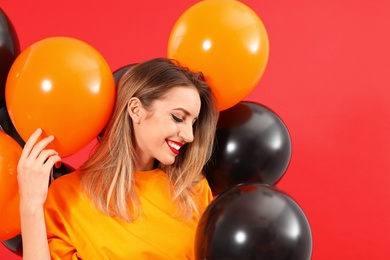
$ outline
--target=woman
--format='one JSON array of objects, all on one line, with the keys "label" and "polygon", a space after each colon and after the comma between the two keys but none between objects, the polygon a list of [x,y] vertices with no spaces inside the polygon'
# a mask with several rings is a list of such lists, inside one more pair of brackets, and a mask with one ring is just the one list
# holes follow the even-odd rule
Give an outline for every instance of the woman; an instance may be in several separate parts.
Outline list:
[{"label": "woman", "polygon": [[61,160],[56,151],[45,148],[55,137],[49,136],[36,143],[43,130],[38,129],[26,143],[18,167],[18,175],[21,199],[21,218],[24,258],[45,259],[80,259],[194,259],[193,245],[196,226],[202,213],[212,198],[211,192],[206,180],[201,175],[202,167],[210,157],[218,115],[217,106],[209,87],[200,73],[193,73],[171,60],[159,58],[138,64],[125,73],[119,82],[115,107],[99,145],[91,157],[75,172],[61,177],[51,184],[48,194],[46,186],[51,168]]}]

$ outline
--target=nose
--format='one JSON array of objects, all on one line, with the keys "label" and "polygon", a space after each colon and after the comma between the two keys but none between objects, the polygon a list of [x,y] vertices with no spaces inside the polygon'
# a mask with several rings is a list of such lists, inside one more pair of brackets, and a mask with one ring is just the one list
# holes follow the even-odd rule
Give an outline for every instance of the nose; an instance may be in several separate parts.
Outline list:
[{"label": "nose", "polygon": [[193,127],[190,123],[190,125],[183,125],[181,129],[180,128],[179,136],[187,143],[189,143],[193,141],[194,139],[193,131]]}]

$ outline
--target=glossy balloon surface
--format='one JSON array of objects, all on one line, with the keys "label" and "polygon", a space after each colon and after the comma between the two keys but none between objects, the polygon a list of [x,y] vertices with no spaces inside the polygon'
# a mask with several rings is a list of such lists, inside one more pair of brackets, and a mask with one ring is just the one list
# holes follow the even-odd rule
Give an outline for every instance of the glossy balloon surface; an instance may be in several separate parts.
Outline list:
[{"label": "glossy balloon surface", "polygon": [[214,151],[213,155],[209,162],[205,166],[204,171],[214,195],[218,194],[225,189],[236,184],[248,182],[257,182],[274,185],[282,178],[286,171],[290,162],[292,151],[292,144],[290,135],[287,127],[278,115],[273,111],[267,107],[261,104],[253,102],[240,102],[240,103],[226,110],[221,112],[216,131]]},{"label": "glossy balloon surface", "polygon": [[262,77],[268,62],[269,52],[269,43],[267,31],[259,16],[248,6],[238,1],[228,0],[209,0],[198,2],[183,13],[176,22],[172,30],[169,38],[167,56],[176,60],[193,70],[203,72],[217,99],[220,110],[224,110],[238,103],[254,89]]},{"label": "glossy balloon surface", "polygon": [[9,250],[15,254],[22,257],[23,255],[23,249],[22,240],[22,236],[19,234],[14,237],[4,241],[2,241],[2,244]]},{"label": "glossy balloon surface", "polygon": [[54,135],[55,139],[50,146],[56,150],[62,158],[66,157],[80,150],[93,140],[105,126],[111,114],[115,98],[115,86],[113,76],[107,63],[98,51],[88,44],[77,39],[66,37],[50,37],[34,43],[20,54],[12,66],[7,79],[6,90],[6,103],[10,118],[17,131],[25,142],[37,128],[42,128],[45,135]]},{"label": "glossy balloon surface", "polygon": [[312,235],[308,219],[298,204],[289,196],[277,188],[261,184],[242,184],[231,188],[220,194],[208,207],[201,218],[196,232],[195,247],[196,260],[213,259],[221,259],[228,260],[232,259],[249,260],[255,259],[274,260],[310,260],[312,252]]},{"label": "glossy balloon surface", "polygon": [[0,241],[9,239],[20,233],[20,224],[19,203],[20,199],[19,194],[17,178],[17,165],[22,152],[22,148],[13,138],[2,131],[0,131],[0,213]]},{"label": "glossy balloon surface", "polygon": [[7,76],[10,69],[13,63],[16,58],[20,53],[20,46],[18,37],[15,29],[12,23],[4,11],[0,7],[0,108],[4,105],[5,92],[5,88]]},{"label": "glossy balloon surface", "polygon": [[16,141],[20,144],[19,145],[23,147],[25,143],[23,139],[20,136],[13,125],[13,124],[9,116],[6,106],[2,106],[4,107],[0,107],[0,129],[9,135]]}]

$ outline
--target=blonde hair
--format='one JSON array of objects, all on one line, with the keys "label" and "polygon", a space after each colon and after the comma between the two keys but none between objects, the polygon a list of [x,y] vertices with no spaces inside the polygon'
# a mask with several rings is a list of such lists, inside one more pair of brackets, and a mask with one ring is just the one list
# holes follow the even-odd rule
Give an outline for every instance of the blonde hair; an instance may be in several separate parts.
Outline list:
[{"label": "blonde hair", "polygon": [[211,156],[215,131],[218,118],[218,109],[210,88],[205,81],[202,73],[194,73],[183,67],[176,61],[163,58],[156,58],[136,65],[130,68],[121,78],[118,85],[115,108],[97,149],[87,161],[79,169],[84,187],[97,209],[106,214],[111,216],[115,215],[126,221],[130,222],[136,219],[142,211],[134,186],[134,165],[136,158],[134,135],[132,121],[127,111],[128,101],[133,97],[139,98],[145,108],[150,109],[155,101],[164,98],[168,91],[177,86],[196,87],[201,100],[201,107],[199,116],[193,127],[194,141],[187,144],[182,149],[172,165],[164,165],[160,163],[156,166],[166,172],[169,177],[170,184],[173,188],[172,200],[177,202],[180,214],[185,219],[190,219],[194,212],[199,215],[194,188],[199,183],[203,166]]}]

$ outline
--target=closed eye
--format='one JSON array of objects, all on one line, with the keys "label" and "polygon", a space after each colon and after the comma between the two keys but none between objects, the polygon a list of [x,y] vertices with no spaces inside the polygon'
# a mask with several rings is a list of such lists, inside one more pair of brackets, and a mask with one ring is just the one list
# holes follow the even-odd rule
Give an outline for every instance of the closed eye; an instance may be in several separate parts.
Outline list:
[{"label": "closed eye", "polygon": [[178,117],[173,114],[171,114],[172,117],[174,121],[178,122],[179,123],[183,122],[184,120]]}]

